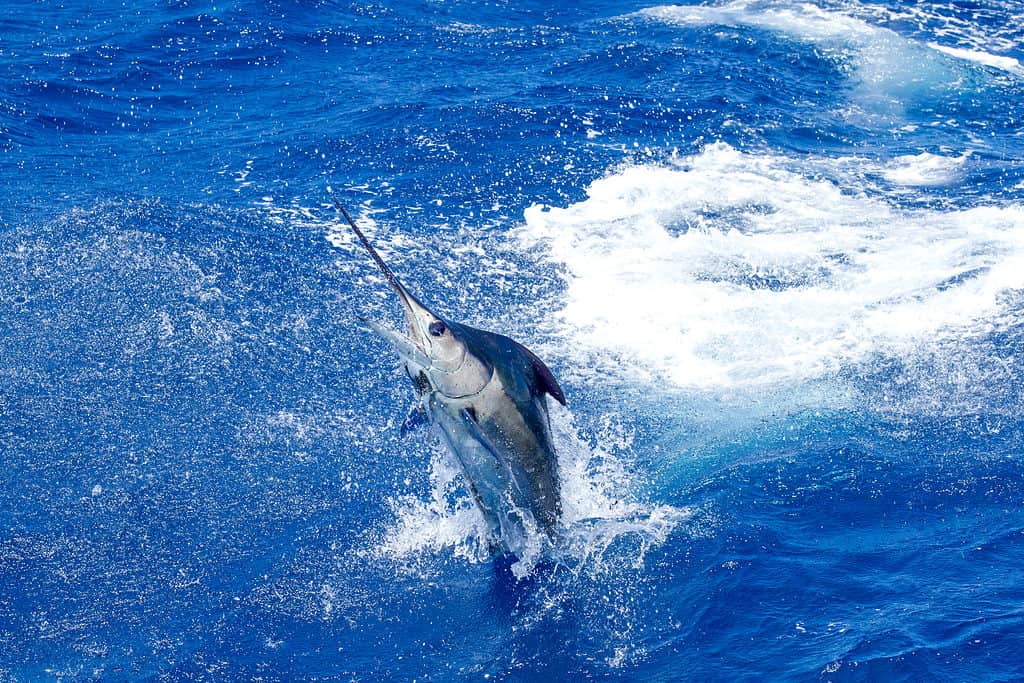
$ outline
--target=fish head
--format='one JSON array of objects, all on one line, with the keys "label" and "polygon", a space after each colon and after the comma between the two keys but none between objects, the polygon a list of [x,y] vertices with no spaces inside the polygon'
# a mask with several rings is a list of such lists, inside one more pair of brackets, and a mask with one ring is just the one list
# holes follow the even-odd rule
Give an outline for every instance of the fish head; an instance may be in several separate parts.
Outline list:
[{"label": "fish head", "polygon": [[407,324],[407,333],[402,333],[372,321],[365,321],[371,328],[390,342],[402,358],[408,373],[414,380],[421,392],[436,391],[451,399],[467,397],[480,392],[490,380],[493,373],[491,365],[473,353],[467,342],[467,336],[461,325],[451,323],[434,313],[415,298],[400,284],[396,286],[392,285],[401,301]]},{"label": "fish head", "polygon": [[438,392],[451,399],[467,397],[482,391],[494,374],[491,365],[473,353],[467,343],[468,334],[462,326],[445,320],[431,311],[406,290],[336,198],[335,203],[398,297],[403,309],[407,325],[407,335],[379,323],[363,319],[368,326],[389,341],[403,359],[407,370],[421,394],[431,391]]}]

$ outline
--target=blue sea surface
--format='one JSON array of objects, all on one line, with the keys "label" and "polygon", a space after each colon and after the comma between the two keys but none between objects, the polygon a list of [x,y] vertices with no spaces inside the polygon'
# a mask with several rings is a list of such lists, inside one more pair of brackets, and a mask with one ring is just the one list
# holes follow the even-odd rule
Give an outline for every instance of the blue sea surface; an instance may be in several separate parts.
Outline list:
[{"label": "blue sea surface", "polygon": [[[553,681],[1024,681],[1024,5],[1007,1],[731,0],[676,5],[648,2],[175,0],[153,3],[9,0],[0,7],[0,681]],[[543,357],[565,390],[569,407],[551,406],[566,512],[559,538],[509,568],[488,557],[482,523],[455,465],[427,429],[399,435],[413,392],[390,348],[359,322],[360,316],[398,324],[401,309],[332,206],[332,193],[348,207],[407,287],[448,318],[513,336]]]}]

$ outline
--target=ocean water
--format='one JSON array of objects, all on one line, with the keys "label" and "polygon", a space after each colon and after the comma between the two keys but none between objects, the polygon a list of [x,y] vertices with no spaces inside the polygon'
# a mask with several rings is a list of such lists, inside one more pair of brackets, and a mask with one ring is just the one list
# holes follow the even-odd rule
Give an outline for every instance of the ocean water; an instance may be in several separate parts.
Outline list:
[{"label": "ocean water", "polygon": [[[1024,6],[1015,1],[740,0],[677,5],[648,2],[335,2],[304,0],[139,3],[9,0],[0,7],[0,681],[568,681],[1024,681]],[[518,338],[548,362],[569,400],[551,411],[566,503],[561,537],[507,571],[485,555],[478,516],[448,455],[425,430],[399,436],[413,391],[384,342],[358,324],[358,316],[397,322],[399,307],[332,207],[331,192],[346,203],[406,285],[443,315]]]}]

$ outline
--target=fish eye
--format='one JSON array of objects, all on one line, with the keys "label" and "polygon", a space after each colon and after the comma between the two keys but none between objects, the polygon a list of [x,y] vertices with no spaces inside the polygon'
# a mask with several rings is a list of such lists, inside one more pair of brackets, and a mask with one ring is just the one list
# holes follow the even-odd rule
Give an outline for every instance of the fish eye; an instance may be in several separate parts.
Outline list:
[{"label": "fish eye", "polygon": [[440,321],[436,321],[429,324],[428,331],[432,336],[439,337],[443,335],[447,329],[445,324]]}]

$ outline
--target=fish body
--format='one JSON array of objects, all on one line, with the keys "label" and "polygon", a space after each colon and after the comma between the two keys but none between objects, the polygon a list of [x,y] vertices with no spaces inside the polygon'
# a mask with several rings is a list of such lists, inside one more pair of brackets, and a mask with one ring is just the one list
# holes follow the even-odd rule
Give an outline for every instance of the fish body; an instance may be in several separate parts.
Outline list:
[{"label": "fish body", "polygon": [[489,543],[495,554],[521,555],[537,530],[552,537],[561,518],[561,495],[556,455],[551,438],[547,395],[565,405],[565,396],[548,367],[527,348],[507,336],[441,318],[410,294],[402,285],[340,204],[339,208],[403,305],[408,330],[405,334],[368,320],[369,326],[392,343],[416,389],[417,410],[432,424],[457,460],[467,486],[486,523]]}]

